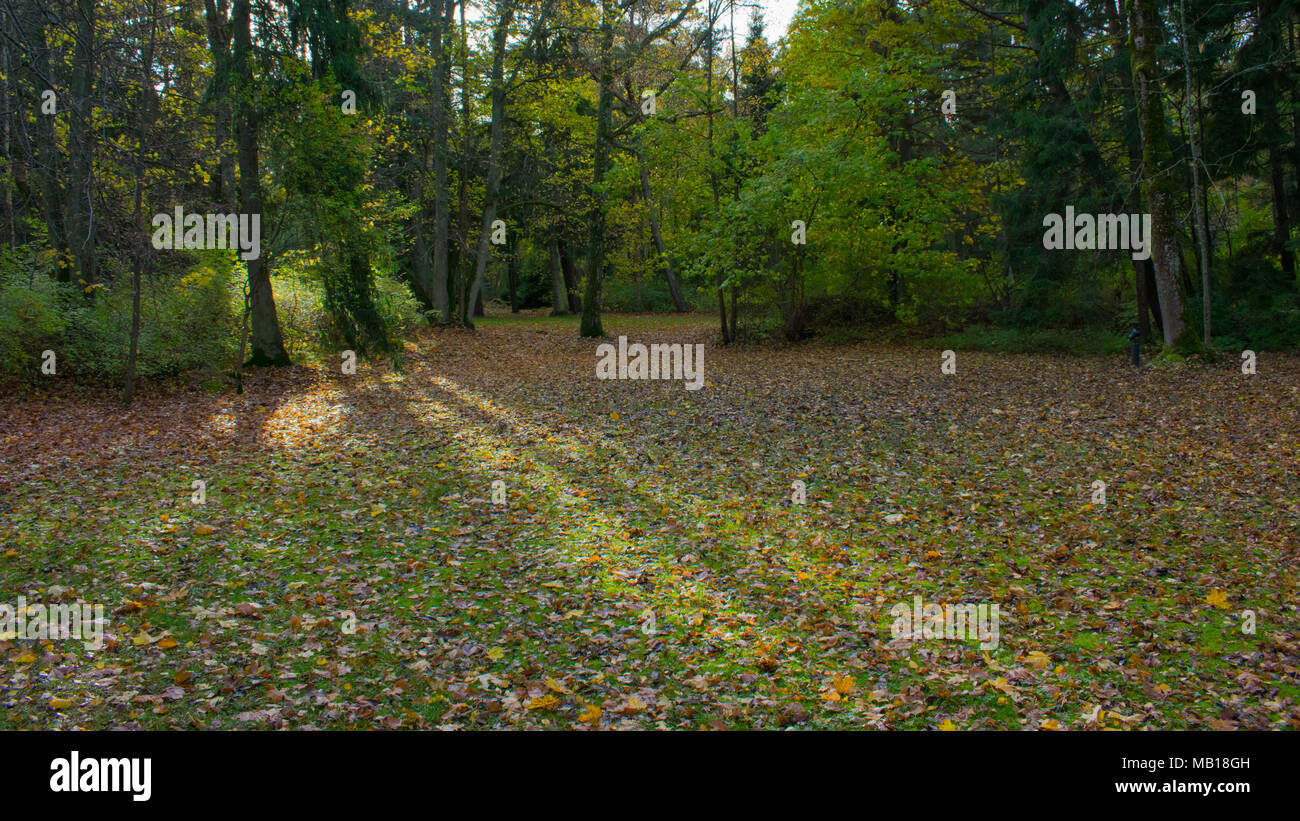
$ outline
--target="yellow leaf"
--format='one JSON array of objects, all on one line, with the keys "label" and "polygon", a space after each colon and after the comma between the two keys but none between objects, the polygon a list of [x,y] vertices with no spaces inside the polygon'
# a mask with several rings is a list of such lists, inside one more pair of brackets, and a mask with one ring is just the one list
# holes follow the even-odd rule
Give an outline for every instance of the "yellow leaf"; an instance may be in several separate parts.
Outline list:
[{"label": "yellow leaf", "polygon": [[1227,609],[1228,605],[1226,592],[1221,590],[1216,589],[1207,595],[1206,600],[1209,604],[1219,609]]},{"label": "yellow leaf", "polygon": [[990,686],[1015,699],[1018,699],[1020,695],[1019,691],[1012,685],[1008,681],[1005,677],[999,677],[991,682],[987,682]]},{"label": "yellow leaf", "polygon": [[215,532],[215,528],[207,525],[200,525],[194,528],[194,535],[209,535]]},{"label": "yellow leaf", "polygon": [[938,730],[945,731],[953,731],[957,730],[956,725],[949,719],[945,719],[939,726]]},{"label": "yellow leaf", "polygon": [[527,704],[527,708],[531,710],[542,709],[551,709],[560,705],[560,700],[555,696],[550,693],[534,698]]},{"label": "yellow leaf", "polygon": [[832,680],[832,685],[835,691],[841,695],[846,695],[852,692],[855,688],[855,683],[852,677],[835,674]]},{"label": "yellow leaf", "polygon": [[594,704],[587,704],[582,712],[579,716],[579,720],[585,723],[594,724],[598,722],[602,714],[602,710]]},{"label": "yellow leaf", "polygon": [[62,709],[70,707],[72,703],[71,700],[63,698],[53,697],[48,702],[49,707],[53,709]]},{"label": "yellow leaf", "polygon": [[36,656],[29,652],[17,657],[16,662],[22,664],[29,664],[36,661]]},{"label": "yellow leaf", "polygon": [[1039,669],[1047,669],[1048,665],[1050,661],[1050,657],[1045,653],[1039,650],[1029,651],[1026,657],[1026,661],[1031,665]]},{"label": "yellow leaf", "polygon": [[1040,724],[1040,728],[1046,730],[1059,730],[1059,722],[1055,719],[1045,719]]},{"label": "yellow leaf", "polygon": [[611,421],[615,421],[616,422],[620,420],[620,415],[616,412],[611,412],[609,417]]},{"label": "yellow leaf", "polygon": [[643,710],[647,707],[646,703],[636,696],[632,696],[627,702],[624,708],[624,712],[639,712]]},{"label": "yellow leaf", "polygon": [[157,643],[157,646],[162,649],[170,649],[177,646],[177,642],[172,638],[168,637],[163,639]]},{"label": "yellow leaf", "polygon": [[133,645],[140,646],[152,643],[155,639],[151,638],[143,629],[140,633],[132,637]]},{"label": "yellow leaf", "polygon": [[569,691],[552,677],[548,677],[545,683],[546,683],[547,687],[553,691],[562,694],[569,694]]},{"label": "yellow leaf", "polygon": [[493,661],[499,661],[504,658],[505,654],[504,650],[498,647],[494,647],[489,650],[487,654],[488,658]]}]

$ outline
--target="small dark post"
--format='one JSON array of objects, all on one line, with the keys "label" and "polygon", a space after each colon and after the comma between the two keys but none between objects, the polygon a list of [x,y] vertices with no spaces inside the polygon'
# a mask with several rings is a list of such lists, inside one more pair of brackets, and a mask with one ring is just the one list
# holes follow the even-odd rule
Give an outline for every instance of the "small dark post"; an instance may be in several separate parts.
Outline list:
[{"label": "small dark post", "polygon": [[1131,363],[1135,368],[1139,368],[1141,364],[1140,343],[1140,335],[1137,327],[1133,328],[1128,336],[1130,343],[1130,355]]}]

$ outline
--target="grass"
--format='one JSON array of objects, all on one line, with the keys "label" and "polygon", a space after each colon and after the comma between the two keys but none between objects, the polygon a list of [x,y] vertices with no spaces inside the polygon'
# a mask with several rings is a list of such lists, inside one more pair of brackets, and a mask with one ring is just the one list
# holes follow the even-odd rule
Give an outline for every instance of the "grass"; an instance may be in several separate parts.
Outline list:
[{"label": "grass", "polygon": [[[592,375],[596,341],[576,338],[576,318],[491,317],[475,331],[424,331],[408,347],[402,374],[366,365],[351,379],[317,367],[251,371],[245,395],[160,389],[125,416],[115,405],[58,393],[7,400],[0,477],[0,591],[35,602],[82,600],[106,606],[108,647],[91,652],[75,641],[0,640],[7,728],[685,728],[1098,729],[1295,726],[1297,679],[1293,555],[1299,511],[1294,403],[1300,360],[1280,354],[1251,382],[1233,368],[1175,365],[1139,376],[1106,360],[964,353],[957,377],[941,377],[934,351],[871,345],[706,350],[707,389],[689,393],[676,383],[597,382]],[[999,645],[895,637],[890,609],[919,595],[928,603],[990,603],[1002,608]],[[609,316],[606,333],[710,342],[710,318]],[[1089,486],[1099,476],[1108,482],[1106,505],[1092,503]],[[807,482],[807,505],[791,504],[793,480]],[[207,481],[206,504],[191,504],[192,480]],[[493,481],[505,482],[506,504],[492,503]],[[1256,633],[1241,631],[1244,610],[1258,616]]]}]

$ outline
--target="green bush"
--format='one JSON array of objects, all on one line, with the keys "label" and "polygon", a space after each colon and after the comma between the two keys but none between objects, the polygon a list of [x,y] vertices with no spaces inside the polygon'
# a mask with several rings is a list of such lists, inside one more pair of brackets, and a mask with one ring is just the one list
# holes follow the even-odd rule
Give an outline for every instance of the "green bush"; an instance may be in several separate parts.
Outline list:
[{"label": "green bush", "polygon": [[35,242],[15,249],[0,248],[0,373],[10,377],[32,379],[40,375],[40,353],[46,349],[58,350],[65,323],[59,308],[60,288],[52,277],[53,270],[51,258]]},{"label": "green bush", "polygon": [[[4,371],[11,376],[38,376],[40,352],[48,348],[57,352],[58,374],[93,380],[118,381],[123,377],[129,353],[132,310],[132,276],[112,259],[103,263],[102,280],[87,292],[54,282],[47,266],[38,265],[40,250],[23,249],[0,258],[0,330]],[[211,372],[231,366],[238,351],[238,320],[231,306],[230,285],[234,269],[232,252],[196,252],[183,277],[164,272],[142,278],[140,331],[136,370],[141,378],[158,378],[198,370]]]}]

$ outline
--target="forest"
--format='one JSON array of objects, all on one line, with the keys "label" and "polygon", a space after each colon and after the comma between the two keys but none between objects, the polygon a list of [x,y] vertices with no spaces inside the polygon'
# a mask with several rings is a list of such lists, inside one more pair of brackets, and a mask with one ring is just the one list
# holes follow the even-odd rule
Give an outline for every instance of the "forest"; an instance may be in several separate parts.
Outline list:
[{"label": "forest", "polygon": [[[901,333],[971,345],[1121,352],[1130,329],[1171,356],[1218,349],[1276,349],[1300,345],[1294,219],[1300,218],[1300,116],[1295,3],[1153,2],[804,2],[780,43],[766,36],[761,8],[731,1],[493,3],[346,1],[5,2],[0,47],[4,207],[0,307],[8,375],[39,379],[42,351],[54,350],[69,374],[118,384],[200,370],[218,378],[243,362],[269,366],[350,349],[364,357],[392,355],[413,330],[430,324],[471,327],[487,303],[579,317],[582,336],[601,336],[603,312],[714,313],[720,342]],[[1150,249],[1132,255],[1103,241],[1053,246],[1043,227],[1068,209],[1087,215],[1147,215]],[[257,216],[262,248],[251,260],[214,241],[172,242],[157,221],[192,214]]]},{"label": "forest", "polygon": [[1255,730],[1300,728],[1300,639],[1295,619],[1300,498],[1300,233],[1300,2],[1261,0],[0,0],[0,729],[554,729]]}]

